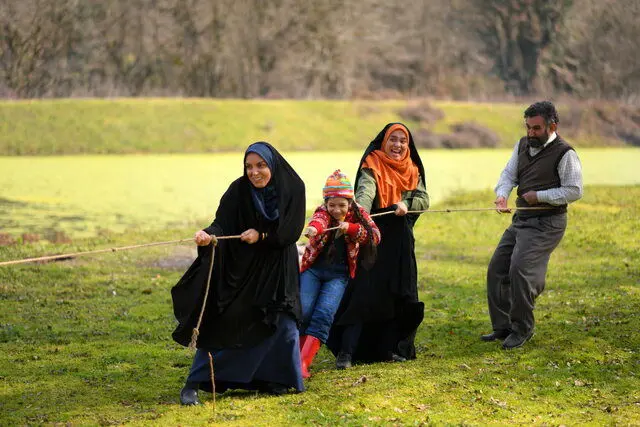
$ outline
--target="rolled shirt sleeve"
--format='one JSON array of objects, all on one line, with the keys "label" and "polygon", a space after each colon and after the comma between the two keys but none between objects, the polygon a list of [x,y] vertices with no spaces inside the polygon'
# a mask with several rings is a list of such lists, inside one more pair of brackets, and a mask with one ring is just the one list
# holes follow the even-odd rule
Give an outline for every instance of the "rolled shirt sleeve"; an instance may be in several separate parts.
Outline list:
[{"label": "rolled shirt sleeve", "polygon": [[576,152],[570,149],[562,158],[558,165],[558,172],[561,182],[561,187],[546,190],[537,191],[536,195],[539,202],[554,205],[564,205],[575,201],[581,198],[583,193],[582,171],[580,162]]}]

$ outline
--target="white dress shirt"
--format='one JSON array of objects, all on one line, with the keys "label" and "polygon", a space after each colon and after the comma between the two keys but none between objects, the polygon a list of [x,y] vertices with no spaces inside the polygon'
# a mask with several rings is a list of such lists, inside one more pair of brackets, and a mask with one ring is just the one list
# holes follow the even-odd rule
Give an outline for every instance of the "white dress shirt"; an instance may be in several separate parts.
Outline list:
[{"label": "white dress shirt", "polygon": [[[562,186],[536,192],[538,202],[554,205],[564,205],[576,201],[582,197],[583,190],[581,164],[575,150],[569,150],[563,156],[558,165],[558,172]],[[514,187],[518,186],[517,177],[519,142],[517,142],[510,158],[505,168],[502,172],[495,188],[495,192],[498,197],[503,197],[507,200]],[[529,147],[529,154],[533,157],[539,153],[553,141],[558,136],[554,131],[549,137],[544,146],[537,148]]]}]

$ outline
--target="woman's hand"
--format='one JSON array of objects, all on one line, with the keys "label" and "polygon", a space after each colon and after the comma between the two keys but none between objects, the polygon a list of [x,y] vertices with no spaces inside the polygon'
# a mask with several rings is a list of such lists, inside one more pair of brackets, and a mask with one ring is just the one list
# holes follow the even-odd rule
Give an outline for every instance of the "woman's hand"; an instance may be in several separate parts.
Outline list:
[{"label": "woman's hand", "polygon": [[401,201],[396,204],[397,207],[395,211],[394,212],[396,216],[404,216],[406,215],[408,211],[408,207],[407,206],[404,202]]},{"label": "woman's hand", "polygon": [[254,229],[249,229],[245,231],[240,235],[241,242],[242,241],[249,244],[253,244],[257,242],[260,238],[260,235],[258,231]]},{"label": "woman's hand", "polygon": [[317,229],[314,227],[310,226],[306,228],[303,234],[305,236],[308,238],[309,238],[313,237],[317,235]]},{"label": "woman's hand", "polygon": [[212,235],[210,235],[201,229],[200,231],[196,232],[194,238],[194,240],[197,246],[207,246],[213,242],[214,245],[217,245],[217,240],[216,236]]}]

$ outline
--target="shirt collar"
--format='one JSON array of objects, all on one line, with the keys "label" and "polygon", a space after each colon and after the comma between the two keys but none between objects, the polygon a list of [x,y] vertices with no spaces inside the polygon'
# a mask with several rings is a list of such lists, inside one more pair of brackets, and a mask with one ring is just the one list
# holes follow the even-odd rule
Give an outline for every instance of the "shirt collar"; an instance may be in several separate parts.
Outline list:
[{"label": "shirt collar", "polygon": [[556,132],[553,132],[549,137],[547,141],[544,145],[543,147],[545,147],[555,140],[557,136]]}]

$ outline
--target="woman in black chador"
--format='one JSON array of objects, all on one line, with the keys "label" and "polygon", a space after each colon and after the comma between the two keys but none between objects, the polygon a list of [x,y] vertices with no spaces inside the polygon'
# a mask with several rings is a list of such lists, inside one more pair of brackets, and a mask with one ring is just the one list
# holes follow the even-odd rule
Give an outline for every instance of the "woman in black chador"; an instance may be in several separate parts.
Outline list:
[{"label": "woman in black chador", "polygon": [[[267,143],[259,142],[248,146],[244,160],[245,173],[231,184],[221,200],[213,224],[195,234],[195,241],[198,246],[198,257],[172,290],[174,312],[179,324],[173,334],[174,341],[186,346],[190,343],[193,330],[197,325],[203,303],[212,252],[211,242],[216,246],[210,289],[197,339],[197,351],[186,383],[180,394],[181,404],[198,404],[198,389],[212,391],[208,352],[213,356],[216,393],[231,389],[256,390],[279,394],[292,389],[303,392],[297,324],[300,318],[298,253],[295,244],[305,224],[305,184],[277,150]],[[239,239],[218,240],[216,236],[240,235]]]},{"label": "woman in black chador", "polygon": [[424,168],[409,131],[402,123],[387,124],[366,149],[359,166],[355,182],[355,199],[362,207],[372,214],[390,212],[373,218],[381,233],[381,242],[377,248],[377,257],[372,267],[359,268],[356,277],[349,283],[330,334],[328,346],[337,355],[336,366],[340,369],[348,368],[354,360],[367,362],[384,361],[402,361],[415,358],[414,340],[416,331],[423,318],[424,304],[418,300],[417,281],[417,266],[414,249],[413,227],[420,214],[407,212],[428,210],[429,199],[426,189]]}]

